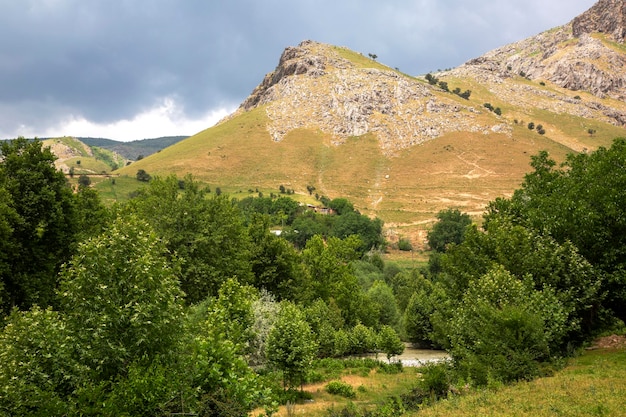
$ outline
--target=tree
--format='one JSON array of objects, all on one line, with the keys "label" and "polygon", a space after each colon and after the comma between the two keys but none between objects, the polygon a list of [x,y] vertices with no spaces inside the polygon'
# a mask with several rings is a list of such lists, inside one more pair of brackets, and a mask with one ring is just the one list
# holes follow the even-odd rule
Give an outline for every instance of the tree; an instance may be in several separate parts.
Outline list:
[{"label": "tree", "polygon": [[381,351],[385,353],[388,361],[390,361],[391,357],[402,354],[404,352],[405,346],[396,332],[391,326],[383,325],[378,334],[378,347]]},{"label": "tree", "polygon": [[479,279],[471,283],[462,301],[455,310],[451,323],[452,331],[450,335],[452,347],[451,352],[460,372],[480,385],[486,384],[489,377],[505,382],[532,378],[538,375],[541,363],[550,361],[551,347],[559,345],[563,337],[567,313],[549,287],[539,291],[534,289],[530,279],[518,280],[501,267],[496,267]]},{"label": "tree", "polygon": [[303,274],[298,252],[288,241],[269,232],[269,217],[256,214],[252,218],[248,231],[251,240],[250,253],[250,259],[251,269],[254,276],[252,284],[257,288],[266,290],[280,301],[287,299],[294,300],[298,299],[298,292],[302,285],[301,281]]},{"label": "tree", "polygon": [[367,295],[374,305],[378,314],[376,322],[377,325],[388,325],[398,329],[400,321],[400,313],[397,306],[397,303],[392,290],[384,281],[376,281],[367,293]]},{"label": "tree", "polygon": [[250,261],[250,241],[239,210],[226,195],[208,197],[205,192],[191,176],[185,177],[185,190],[180,190],[178,180],[174,175],[166,178],[154,178],[146,188],[134,199],[127,204],[126,211],[135,213],[149,222],[152,227],[165,241],[171,257],[180,257],[183,261],[181,273],[181,288],[185,291],[187,303],[196,303],[210,295],[217,295],[217,291],[226,279],[235,276],[243,283],[249,283],[252,278]]},{"label": "tree", "polygon": [[91,184],[91,180],[88,175],[82,174],[79,177],[78,182],[79,186],[83,187],[87,187]]},{"label": "tree", "polygon": [[458,244],[462,242],[466,227],[471,224],[471,219],[469,215],[462,213],[457,209],[448,209],[440,211],[437,215],[438,222],[433,226],[432,230],[428,232],[427,238],[430,248],[438,252],[444,252],[448,244]]},{"label": "tree", "polygon": [[626,199],[626,170],[620,168],[626,166],[626,139],[617,138],[609,149],[602,147],[590,154],[570,155],[561,169],[555,169],[556,164],[545,151],[532,158],[533,172],[526,175],[522,185],[509,200],[500,199],[491,204],[486,217],[487,223],[496,217],[509,217],[512,222],[523,225],[542,235],[548,235],[560,243],[571,242],[577,249],[580,255],[601,271],[602,285],[601,293],[606,293],[608,297],[603,303],[607,310],[622,319],[626,318],[626,298],[624,270],[626,266],[626,218],[623,213]]},{"label": "tree", "polygon": [[370,322],[372,313],[367,304],[363,293],[354,272],[351,262],[358,258],[358,248],[361,242],[355,235],[343,240],[332,237],[325,242],[321,237],[316,235],[308,241],[306,246],[302,253],[302,260],[305,266],[307,275],[305,281],[308,287],[303,287],[301,291],[304,295],[305,301],[311,302],[319,298],[327,303],[334,302],[341,311],[342,318],[349,325],[353,325],[360,319]]},{"label": "tree", "polygon": [[535,125],[534,122],[529,122],[527,126],[529,130],[531,130],[535,129]]},{"label": "tree", "polygon": [[431,85],[435,85],[437,84],[439,80],[430,73],[429,73],[427,74],[426,74],[425,78],[429,83]]},{"label": "tree", "polygon": [[301,385],[307,372],[311,367],[317,347],[310,328],[301,310],[292,303],[284,302],[276,322],[269,334],[267,342],[267,356],[270,364],[283,373],[283,384],[285,388]]},{"label": "tree", "polygon": [[181,304],[183,295],[179,287],[176,273],[178,267],[165,257],[166,249],[162,242],[146,223],[132,217],[116,219],[105,234],[81,244],[77,253],[61,273],[60,298],[61,306],[67,317],[68,326],[76,335],[78,345],[83,347],[79,352],[79,361],[88,366],[95,381],[111,381],[126,374],[129,363],[145,361],[151,362],[160,357],[167,357],[175,351],[181,333],[183,313]]},{"label": "tree", "polygon": [[306,187],[309,194],[310,195],[312,195],[313,191],[315,191],[316,187],[315,187],[311,185],[307,185]]},{"label": "tree", "polygon": [[438,84],[441,89],[447,92],[449,91],[448,83],[444,81],[439,81]]},{"label": "tree", "polygon": [[147,182],[149,182],[151,179],[151,175],[146,172],[145,170],[141,169],[140,168],[137,172],[136,177],[138,181]]},{"label": "tree", "polygon": [[36,304],[44,307],[54,303],[54,295],[57,284],[57,275],[61,265],[69,259],[76,245],[78,228],[78,223],[74,197],[64,174],[55,167],[54,162],[56,158],[48,148],[43,148],[40,140],[29,141],[23,138],[4,142],[0,145],[0,192],[2,199],[0,206],[0,214],[5,215],[0,223],[5,238],[0,245],[0,279],[5,292],[4,309],[5,314],[14,306],[25,310]]}]

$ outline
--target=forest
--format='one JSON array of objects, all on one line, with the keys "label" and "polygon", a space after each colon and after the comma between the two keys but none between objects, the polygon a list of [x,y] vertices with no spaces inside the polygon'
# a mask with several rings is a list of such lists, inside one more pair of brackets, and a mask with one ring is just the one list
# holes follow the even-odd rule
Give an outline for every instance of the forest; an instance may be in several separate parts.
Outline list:
[{"label": "forest", "polygon": [[[405,344],[447,350],[452,360],[427,368],[413,389],[381,410],[347,411],[340,415],[394,416],[438,397],[451,396],[457,386],[481,387],[547,376],[597,334],[624,327],[626,316],[626,139],[616,138],[610,148],[572,155],[560,166],[544,151],[530,158],[531,170],[511,197],[492,200],[478,224],[456,209],[443,210],[427,236],[431,252],[427,266],[406,269],[384,259],[383,221],[363,215],[344,197],[327,200],[334,215],[316,214],[287,196],[253,197],[238,200],[216,193],[190,177],[154,177],[128,202],[105,206],[90,186],[71,187],[65,175],[54,167],[55,156],[38,141],[20,138],[0,144],[0,416],[245,416],[255,409],[272,416],[279,404],[302,399],[301,387],[313,378],[315,362],[377,352],[388,360],[403,352]],[[389,373],[402,367],[387,365]]]}]

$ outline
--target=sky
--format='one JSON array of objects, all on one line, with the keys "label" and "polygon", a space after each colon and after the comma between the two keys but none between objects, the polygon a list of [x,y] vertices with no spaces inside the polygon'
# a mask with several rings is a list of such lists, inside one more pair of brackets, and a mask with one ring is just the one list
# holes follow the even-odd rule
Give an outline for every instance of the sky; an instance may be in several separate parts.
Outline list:
[{"label": "sky", "polygon": [[0,138],[77,136],[82,137],[101,137],[124,141],[178,135],[192,135],[210,127],[236,109],[269,72],[274,70],[284,48],[310,40],[346,47],[364,54],[376,54],[379,62],[413,75],[454,67],[494,49],[566,23],[595,4],[594,0],[228,0],[0,0]]}]

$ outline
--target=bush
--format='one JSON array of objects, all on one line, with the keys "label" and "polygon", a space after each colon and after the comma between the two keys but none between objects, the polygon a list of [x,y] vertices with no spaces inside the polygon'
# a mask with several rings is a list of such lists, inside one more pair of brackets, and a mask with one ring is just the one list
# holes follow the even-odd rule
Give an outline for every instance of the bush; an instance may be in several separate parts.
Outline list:
[{"label": "bush", "polygon": [[408,239],[404,238],[400,238],[398,242],[398,249],[402,251],[412,251],[413,249],[411,242]]},{"label": "bush", "polygon": [[341,381],[331,381],[326,385],[325,390],[329,393],[333,395],[338,395],[347,398],[356,398],[356,393],[351,385],[348,384]]},{"label": "bush", "polygon": [[151,176],[144,170],[143,169],[139,169],[137,172],[136,176],[137,180],[144,182],[148,182],[151,180]]}]

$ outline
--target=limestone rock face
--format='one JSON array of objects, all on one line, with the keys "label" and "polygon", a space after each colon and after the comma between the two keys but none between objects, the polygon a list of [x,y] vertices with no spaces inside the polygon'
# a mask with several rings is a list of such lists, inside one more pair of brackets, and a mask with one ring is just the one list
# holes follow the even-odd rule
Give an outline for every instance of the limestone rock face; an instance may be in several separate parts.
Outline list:
[{"label": "limestone rock face", "polygon": [[507,134],[511,130],[506,128],[492,129],[496,125],[477,121],[478,112],[469,105],[461,105],[457,96],[442,97],[432,93],[435,88],[424,82],[372,61],[372,66],[360,67],[350,60],[342,57],[336,47],[310,41],[305,41],[296,47],[289,47],[283,53],[275,70],[265,76],[264,80],[241,105],[238,112],[249,110],[258,106],[264,106],[271,123],[267,127],[274,141],[281,141],[289,131],[300,128],[318,129],[332,136],[333,144],[342,144],[347,138],[371,133],[375,134],[384,153],[390,155],[397,151],[438,137],[448,132],[461,131],[470,131],[488,134],[495,132]]},{"label": "limestone rock face", "polygon": [[590,33],[599,32],[608,34],[614,41],[623,43],[626,36],[626,2],[623,0],[599,0],[590,10],[575,18],[572,22],[573,36],[578,37]]},{"label": "limestone rock face", "polygon": [[[619,43],[623,43],[626,32],[624,27],[626,7],[624,0],[601,0],[590,9],[567,24],[542,33],[530,38],[493,50],[478,58],[469,61],[451,73],[458,76],[470,76],[493,86],[493,90],[502,89],[502,83],[506,80],[522,77],[534,82],[549,82],[557,86],[573,91],[588,92],[599,98],[615,99],[621,102],[626,101],[626,55]],[[626,115],[624,111],[612,108],[603,108],[602,113],[611,123],[623,126]],[[587,110],[598,110],[597,103],[587,103],[587,109],[580,107],[573,113],[583,117],[589,117]],[[520,104],[519,99],[509,90],[509,98],[515,103]],[[508,94],[505,90],[499,94]],[[519,88],[509,83],[512,88]]]}]

